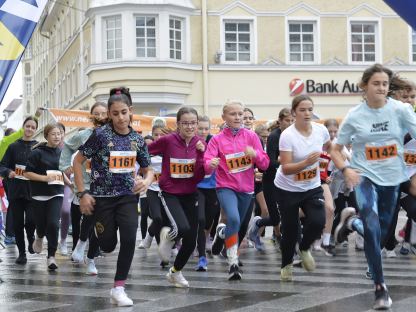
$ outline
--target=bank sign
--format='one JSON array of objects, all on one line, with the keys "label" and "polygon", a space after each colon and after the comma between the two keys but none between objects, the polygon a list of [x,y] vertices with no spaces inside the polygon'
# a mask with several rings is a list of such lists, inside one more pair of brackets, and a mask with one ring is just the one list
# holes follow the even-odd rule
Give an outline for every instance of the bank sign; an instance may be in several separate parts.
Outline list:
[{"label": "bank sign", "polygon": [[348,80],[342,80],[338,81],[334,80],[323,82],[312,79],[308,79],[304,81],[298,78],[295,78],[290,81],[289,85],[290,95],[295,96],[301,94],[305,94],[317,96],[354,96],[358,95],[362,92],[357,83],[352,82]]}]

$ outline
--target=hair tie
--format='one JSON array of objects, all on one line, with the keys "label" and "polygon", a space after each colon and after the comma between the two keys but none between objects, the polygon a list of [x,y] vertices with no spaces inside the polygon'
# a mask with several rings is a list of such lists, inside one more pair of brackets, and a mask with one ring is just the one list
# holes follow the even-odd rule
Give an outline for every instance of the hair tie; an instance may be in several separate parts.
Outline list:
[{"label": "hair tie", "polygon": [[119,90],[118,90],[114,93],[117,95],[121,95],[121,91]]}]

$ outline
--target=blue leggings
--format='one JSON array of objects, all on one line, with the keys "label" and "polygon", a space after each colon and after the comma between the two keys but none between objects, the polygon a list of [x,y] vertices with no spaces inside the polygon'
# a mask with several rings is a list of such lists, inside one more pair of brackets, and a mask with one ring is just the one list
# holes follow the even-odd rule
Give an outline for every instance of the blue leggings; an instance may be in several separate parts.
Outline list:
[{"label": "blue leggings", "polygon": [[220,205],[223,209],[227,218],[227,222],[225,232],[225,244],[227,249],[233,245],[238,243],[238,233],[240,229],[241,224],[244,220],[247,211],[252,201],[253,194],[245,193],[241,192],[237,192],[231,189],[225,188],[218,188],[217,191],[217,195]]},{"label": "blue leggings", "polygon": [[385,241],[391,225],[396,208],[400,185],[394,186],[380,186],[374,183],[367,178],[363,178],[361,183],[355,188],[358,207],[363,224],[364,234],[364,248],[369,268],[372,274],[375,285],[384,283],[384,279],[382,265],[381,248]]}]

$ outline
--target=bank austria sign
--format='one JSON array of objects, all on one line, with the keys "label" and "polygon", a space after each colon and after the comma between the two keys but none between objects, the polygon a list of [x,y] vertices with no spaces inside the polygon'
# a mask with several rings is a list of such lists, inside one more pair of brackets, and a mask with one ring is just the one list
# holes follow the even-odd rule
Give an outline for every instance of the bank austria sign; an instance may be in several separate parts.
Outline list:
[{"label": "bank austria sign", "polygon": [[295,78],[290,81],[289,85],[290,95],[295,96],[301,94],[305,94],[317,96],[341,96],[358,95],[361,93],[361,89],[358,87],[358,83],[355,83],[348,80],[344,80],[338,81],[332,80],[327,82],[323,82],[317,81],[313,79],[308,79],[304,81],[298,78]]}]

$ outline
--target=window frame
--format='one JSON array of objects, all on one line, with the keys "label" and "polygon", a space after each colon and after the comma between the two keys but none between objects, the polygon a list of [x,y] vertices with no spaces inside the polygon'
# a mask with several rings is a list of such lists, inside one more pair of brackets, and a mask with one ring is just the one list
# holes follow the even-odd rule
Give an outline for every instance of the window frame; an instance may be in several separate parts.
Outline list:
[{"label": "window frame", "polygon": [[[382,26],[380,18],[347,18],[347,42],[348,64],[353,65],[371,65],[375,63],[380,63],[382,59]],[[352,61],[352,35],[351,26],[358,23],[363,24],[375,24],[375,61]]]},{"label": "window frame", "polygon": [[[411,26],[408,26],[409,38],[409,64],[416,64],[416,48],[415,46],[415,50],[413,50],[413,44],[416,46],[416,39],[413,43],[413,34],[414,31],[416,36],[416,30],[413,30]],[[413,54],[415,54],[415,59],[413,59]]]},{"label": "window frame", "polygon": [[[285,34],[286,40],[285,39],[286,52],[286,63],[289,64],[310,65],[319,64],[321,63],[321,57],[320,34],[320,21],[319,17],[287,17],[285,23]],[[313,40],[314,52],[313,50],[314,60],[312,61],[290,61],[290,32],[289,28],[290,24],[297,24],[295,23],[302,24],[313,24]]]},{"label": "window frame", "polygon": [[[109,62],[114,61],[119,61],[123,59],[123,15],[121,14],[116,14],[114,15],[103,16],[102,19],[102,30],[103,38],[102,42],[103,46],[103,58],[104,60]],[[121,44],[120,51],[121,49],[121,55],[120,57],[116,57],[116,50],[120,50],[114,46],[114,58],[108,58],[107,39],[107,29],[106,25],[108,20],[112,18],[118,18],[116,17],[120,18]],[[115,36],[114,39],[114,43],[115,45],[116,38]],[[115,31],[118,28],[114,28]]]},{"label": "window frame", "polygon": [[[159,32],[160,28],[159,19],[159,15],[157,14],[144,14],[135,13],[133,14],[134,28],[134,37],[136,41],[135,46],[135,55],[136,59],[143,60],[155,60],[159,59],[160,53],[159,54],[160,48],[160,46],[159,42],[160,38]],[[139,17],[151,18],[155,18],[155,27],[154,25],[155,33],[155,56],[147,56],[147,42],[146,45],[145,52],[146,56],[138,56],[137,53],[138,46],[137,45],[137,40],[138,38],[136,33],[137,27],[136,22]],[[145,42],[148,38],[147,39],[147,34],[146,32],[144,39],[145,37]],[[148,27],[145,27],[145,33]]]},{"label": "window frame", "polygon": [[[220,45],[221,55],[220,59],[221,63],[226,64],[247,65],[252,64],[256,64],[257,62],[257,18],[251,16],[247,17],[241,16],[225,16],[220,18]],[[225,57],[226,52],[225,45],[226,41],[225,40],[225,23],[249,23],[250,27],[250,61],[227,61]]]}]

